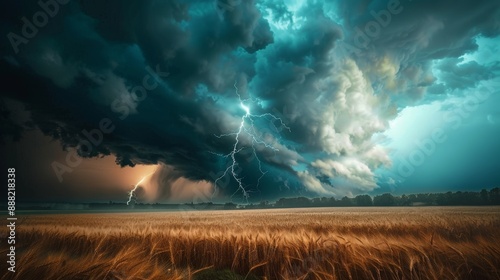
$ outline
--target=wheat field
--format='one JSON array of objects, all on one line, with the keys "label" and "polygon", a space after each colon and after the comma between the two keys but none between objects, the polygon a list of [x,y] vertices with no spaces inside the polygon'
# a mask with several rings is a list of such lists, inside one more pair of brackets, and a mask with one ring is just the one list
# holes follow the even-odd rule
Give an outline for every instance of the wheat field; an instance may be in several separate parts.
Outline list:
[{"label": "wheat field", "polygon": [[[4,273],[1,279],[168,279],[406,279],[500,279],[500,207],[433,207],[383,208],[372,207],[368,208],[317,208],[299,209],[161,212],[27,215],[19,221],[17,229],[17,260],[15,273],[7,272],[6,264],[2,263]],[[2,256],[8,252],[3,245]]]}]

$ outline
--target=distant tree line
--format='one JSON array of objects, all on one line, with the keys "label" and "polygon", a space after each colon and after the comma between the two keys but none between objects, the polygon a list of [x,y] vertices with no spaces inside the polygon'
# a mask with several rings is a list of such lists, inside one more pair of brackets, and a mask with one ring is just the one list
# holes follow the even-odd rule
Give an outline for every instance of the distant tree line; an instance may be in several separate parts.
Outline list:
[{"label": "distant tree line", "polygon": [[236,204],[231,202],[223,203],[214,203],[210,202],[198,203],[180,203],[176,204],[148,203],[136,203],[135,201],[129,205],[123,202],[118,203],[111,201],[108,203],[42,203],[20,204],[18,208],[22,210],[99,210],[122,209],[177,210],[222,210],[245,209],[289,208],[310,207],[338,207],[361,206],[433,206],[461,206],[500,205],[500,188],[496,187],[488,191],[484,189],[479,192],[467,192],[425,193],[395,196],[389,193],[386,193],[372,197],[366,194],[349,197],[345,196],[339,199],[333,197],[309,198],[305,197],[287,198],[282,198],[273,203],[268,201],[263,201],[256,204]]},{"label": "distant tree line", "polygon": [[[281,198],[273,204],[267,201],[263,201],[258,204],[251,204],[241,207],[246,209],[259,208],[286,208],[309,207],[335,207],[358,206],[415,206],[419,205],[436,206],[460,206],[473,205],[477,206],[482,205],[500,205],[500,188],[496,187],[488,191],[484,189],[479,192],[463,192],[459,191],[455,192],[437,193],[424,193],[395,196],[389,193],[386,193],[372,197],[366,194],[350,197],[345,196],[341,199],[337,199],[333,197],[309,198],[305,197],[287,198]],[[230,207],[237,208],[234,203]]]}]

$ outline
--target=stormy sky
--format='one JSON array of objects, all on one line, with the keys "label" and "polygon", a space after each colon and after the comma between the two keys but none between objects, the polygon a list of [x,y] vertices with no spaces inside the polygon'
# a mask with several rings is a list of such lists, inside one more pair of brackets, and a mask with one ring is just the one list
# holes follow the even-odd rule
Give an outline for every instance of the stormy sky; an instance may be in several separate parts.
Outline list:
[{"label": "stormy sky", "polygon": [[19,200],[38,201],[128,200],[127,192],[139,182],[136,198],[142,201],[204,201],[209,200],[256,201],[291,196],[351,196],[359,194],[434,192],[453,190],[478,190],[500,185],[500,1],[405,0],[347,1],[270,0],[160,1],[42,0],[10,2],[1,10],[0,42],[2,169],[16,167]]}]

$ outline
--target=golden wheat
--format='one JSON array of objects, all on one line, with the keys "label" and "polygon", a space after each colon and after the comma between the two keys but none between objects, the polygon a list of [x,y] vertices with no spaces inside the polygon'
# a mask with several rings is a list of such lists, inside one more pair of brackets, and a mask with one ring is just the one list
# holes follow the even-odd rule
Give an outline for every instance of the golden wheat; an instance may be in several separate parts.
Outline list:
[{"label": "golden wheat", "polygon": [[[202,276],[204,271],[220,271],[228,269],[239,274],[242,278],[216,278],[221,279],[280,279],[500,279],[500,207],[458,207],[374,208],[330,208],[180,212],[32,215],[26,216],[17,229],[17,273],[5,273],[2,279],[213,279]],[[2,248],[2,255],[6,254],[6,249]]]}]

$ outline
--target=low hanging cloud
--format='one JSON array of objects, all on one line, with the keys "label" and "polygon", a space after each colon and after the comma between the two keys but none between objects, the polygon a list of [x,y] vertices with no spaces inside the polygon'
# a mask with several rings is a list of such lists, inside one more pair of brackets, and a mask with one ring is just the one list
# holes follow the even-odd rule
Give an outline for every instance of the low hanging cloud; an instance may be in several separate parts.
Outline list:
[{"label": "low hanging cloud", "polygon": [[[235,86],[253,114],[259,115],[272,114],[282,120],[291,130],[283,129],[275,119],[263,118],[255,121],[253,131],[275,149],[258,144],[252,149],[253,138],[242,134],[236,169],[253,200],[299,194],[346,195],[368,192],[378,188],[374,170],[391,165],[387,152],[373,141],[374,135],[385,130],[404,102],[424,97],[427,91],[439,85],[432,71],[433,61],[438,60],[447,87],[467,87],[471,84],[459,84],[453,76],[473,70],[483,79],[489,79],[488,70],[472,63],[457,66],[458,57],[477,48],[474,38],[479,35],[492,37],[499,34],[499,4],[495,1],[464,2],[459,4],[451,1],[400,1],[400,12],[391,14],[390,18],[359,52],[345,52],[345,42],[355,46],[357,32],[376,19],[370,11],[379,14],[387,9],[388,2],[380,1],[319,2],[305,1],[292,7],[281,1],[241,1],[222,6],[212,2],[188,1],[74,1],[61,8],[29,43],[19,45],[19,53],[14,53],[8,39],[1,42],[2,96],[21,101],[32,115],[25,127],[35,127],[62,143],[64,148],[76,147],[80,156],[88,157],[116,155],[118,165],[158,164],[162,166],[151,181],[145,195],[148,200],[186,198],[189,188],[208,190],[230,163],[227,155],[234,146],[235,137],[216,137],[238,131],[245,111],[241,108]],[[37,9],[36,2],[14,3],[8,15],[2,11],[2,33],[22,32],[23,24],[19,19]],[[104,135],[101,143],[86,151],[79,144],[84,139],[83,130],[93,131],[104,117],[111,120],[115,128],[112,133]],[[217,190],[221,195],[229,196],[238,191],[238,184],[228,175]],[[6,132],[19,133],[5,126]]]}]

